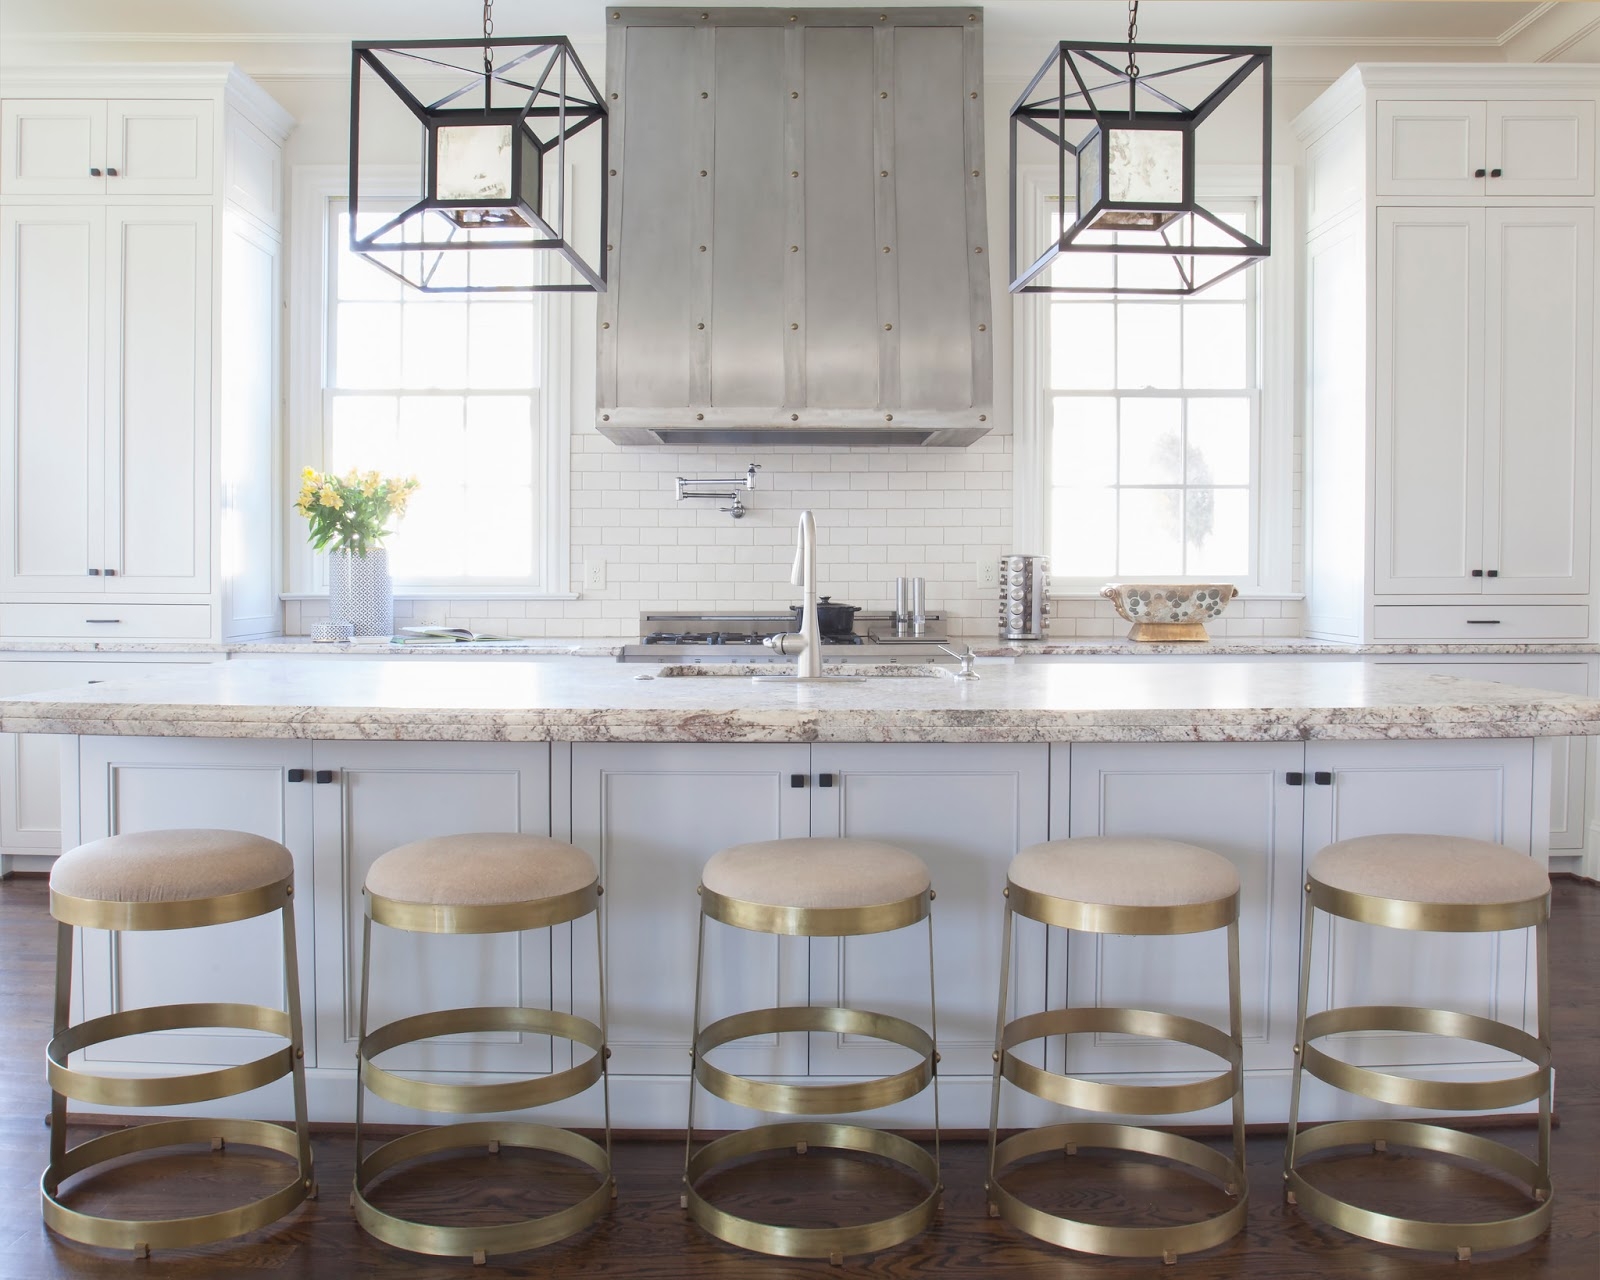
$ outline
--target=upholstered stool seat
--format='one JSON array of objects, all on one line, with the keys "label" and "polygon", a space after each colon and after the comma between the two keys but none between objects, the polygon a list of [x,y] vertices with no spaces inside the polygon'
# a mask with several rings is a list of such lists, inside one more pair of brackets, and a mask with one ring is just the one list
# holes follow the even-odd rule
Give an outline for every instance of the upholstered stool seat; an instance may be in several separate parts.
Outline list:
[{"label": "upholstered stool seat", "polygon": [[[1549,1157],[1551,1105],[1548,970],[1549,878],[1537,860],[1510,848],[1473,839],[1421,834],[1392,834],[1351,839],[1327,846],[1312,858],[1307,875],[1296,1044],[1285,1174],[1287,1199],[1315,1217],[1362,1238],[1401,1247],[1452,1252],[1464,1260],[1476,1249],[1499,1249],[1526,1243],[1549,1229],[1552,1205]],[[1535,929],[1538,1022],[1535,1032],[1482,1016],[1410,1005],[1338,1006],[1309,1013],[1314,931],[1318,912],[1361,924],[1410,931],[1464,933]],[[1425,1220],[1388,1214],[1334,1196],[1307,1178],[1305,1155],[1368,1143],[1381,1151],[1389,1144],[1474,1160],[1527,1185],[1534,1207],[1516,1216],[1484,1221]],[[1527,1068],[1494,1080],[1452,1080],[1389,1072],[1355,1064],[1316,1043],[1326,1037],[1368,1032],[1424,1034],[1478,1043],[1525,1059]],[[1305,1073],[1339,1090],[1383,1104],[1451,1112],[1498,1111],[1538,1100],[1538,1154],[1536,1160],[1487,1137],[1414,1120],[1364,1119],[1333,1121],[1298,1133],[1302,1079]]]},{"label": "upholstered stool seat", "polygon": [[[275,1222],[315,1193],[304,1078],[304,1051],[293,911],[294,859],[279,842],[245,832],[212,828],[118,833],[63,853],[51,869],[51,913],[58,921],[54,1033],[45,1053],[51,1096],[50,1162],[41,1179],[43,1219],[50,1229],[78,1243],[129,1250],[146,1257],[152,1248],[187,1248],[230,1239]],[[122,931],[161,931],[237,922],[274,912],[281,915],[286,1002],[282,1009],[235,1003],[192,1003],[126,1008],[72,1025],[69,1020],[74,927]],[[294,1176],[268,1195],[234,1208],[196,1215],[122,1219],[74,1210],[59,1195],[62,1182],[109,1160],[198,1141],[256,1146],[294,1158]],[[173,1076],[99,1075],[71,1059],[86,1049],[137,1034],[219,1027],[280,1037],[284,1043],[251,1061]],[[295,1119],[294,1127],[257,1120],[185,1118],[138,1124],[66,1148],[68,1098],[100,1110],[197,1104],[252,1091],[290,1075]]]},{"label": "upholstered stool seat", "polygon": [[[942,1189],[939,1179],[936,1026],[933,1014],[932,890],[926,865],[911,852],[877,840],[809,838],[767,841],[736,846],[717,853],[705,865],[699,890],[701,906],[683,1206],[697,1224],[716,1238],[752,1251],[775,1256],[825,1258],[839,1263],[845,1255],[877,1252],[914,1237],[932,1221]],[[787,1006],[737,1012],[701,1027],[701,992],[708,920],[765,934],[813,937],[844,937],[888,932],[928,921],[930,1029],[882,1012],[827,1006]],[[810,1146],[876,1155],[910,1170],[925,1184],[926,1194],[916,1205],[898,1214],[849,1226],[810,1228],[767,1224],[723,1210],[699,1192],[699,1183],[728,1163],[758,1153],[788,1149],[804,1154]],[[719,1068],[707,1057],[721,1046],[750,1037],[814,1032],[873,1038],[909,1049],[916,1062],[895,1074],[865,1081],[793,1084],[756,1079]],[[934,1152],[896,1134],[860,1125],[807,1121],[758,1125],[714,1140],[692,1151],[696,1088],[746,1109],[789,1115],[840,1115],[874,1110],[917,1095],[933,1084]]]},{"label": "upholstered stool seat", "polygon": [[[351,1202],[359,1225],[380,1240],[415,1253],[472,1258],[473,1262],[554,1243],[588,1227],[607,1212],[616,1193],[611,1168],[605,1005],[599,907],[602,892],[594,860],[584,851],[558,840],[515,833],[476,833],[426,839],[390,850],[374,861],[366,877],[356,1124],[356,1169]],[[450,1009],[404,1017],[368,1031],[369,994],[376,974],[372,958],[372,924],[412,933],[445,934],[507,933],[553,926],[594,917],[599,994],[597,1022],[557,1010],[516,1006]],[[502,1145],[556,1153],[588,1165],[598,1185],[575,1204],[551,1214],[493,1225],[445,1226],[408,1219],[373,1203],[374,1184],[392,1168],[419,1157],[481,1143],[496,1153]],[[496,1032],[555,1037],[591,1050],[586,1058],[574,1052],[575,1065],[540,1076],[485,1084],[438,1083],[406,1077],[377,1065],[375,1060],[392,1049],[441,1036]],[[521,1111],[573,1098],[601,1082],[606,1133],[603,1146],[566,1129],[523,1121],[479,1120],[418,1129],[363,1153],[362,1126],[367,1091],[407,1109],[458,1114]]]},{"label": "upholstered stool seat", "polygon": [[[1053,841],[1025,848],[1013,858],[1008,870],[991,1107],[988,1194],[990,1212],[1040,1240],[1083,1252],[1124,1257],[1175,1257],[1221,1244],[1242,1229],[1248,1208],[1244,1160],[1243,1062],[1238,930],[1240,880],[1232,863],[1208,849],[1165,839],[1134,837],[1089,837]],[[1103,1007],[1051,1008],[1006,1019],[1014,920],[1019,917],[1053,927],[1093,934],[1174,935],[1227,929],[1228,1030],[1200,1020],[1152,1010]],[[1221,1212],[1189,1224],[1110,1227],[1039,1209],[1005,1186],[1000,1171],[1019,1160],[1051,1150],[1074,1154],[1080,1146],[1156,1155],[1214,1180],[1234,1202]],[[1017,1052],[1023,1044],[1072,1034],[1124,1034],[1166,1040],[1198,1048],[1222,1060],[1224,1070],[1197,1081],[1178,1084],[1108,1084],[1048,1070]],[[1041,1126],[998,1140],[1001,1080],[1050,1103],[1091,1113],[1153,1116],[1189,1113],[1231,1102],[1233,1138],[1232,1159],[1190,1138],[1139,1125],[1090,1121]]]}]

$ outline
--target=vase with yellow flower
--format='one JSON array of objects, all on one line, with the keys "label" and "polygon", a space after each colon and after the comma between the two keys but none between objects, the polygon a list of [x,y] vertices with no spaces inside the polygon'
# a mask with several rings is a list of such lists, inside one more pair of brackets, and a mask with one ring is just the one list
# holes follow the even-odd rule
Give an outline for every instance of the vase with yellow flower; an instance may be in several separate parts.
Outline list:
[{"label": "vase with yellow flower", "polygon": [[383,541],[391,532],[390,523],[403,516],[409,499],[419,485],[415,477],[382,476],[378,471],[352,470],[341,476],[305,467],[295,510],[309,521],[309,540],[315,549],[329,552],[330,619],[351,622],[355,636],[386,636],[393,633],[393,590]]}]

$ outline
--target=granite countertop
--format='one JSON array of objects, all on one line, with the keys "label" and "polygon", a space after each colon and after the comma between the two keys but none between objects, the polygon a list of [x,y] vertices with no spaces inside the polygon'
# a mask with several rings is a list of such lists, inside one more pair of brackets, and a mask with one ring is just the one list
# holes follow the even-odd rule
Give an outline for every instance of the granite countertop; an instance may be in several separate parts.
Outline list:
[{"label": "granite countertop", "polygon": [[396,663],[345,658],[199,664],[138,679],[0,699],[0,731],[149,736],[428,741],[835,742],[1250,741],[1491,738],[1600,734],[1600,700],[1419,673],[1403,667],[1365,662],[1245,664],[1197,661],[1145,664],[1097,661],[989,666],[977,680],[957,681],[950,667],[895,667],[898,677],[820,684],[758,683],[749,667],[684,666],[685,678],[670,678],[666,668],[608,663]]},{"label": "granite countertop", "polygon": [[[385,639],[332,643],[314,642],[303,636],[279,636],[245,641],[57,640],[0,639],[0,653],[70,653],[220,654],[235,657],[290,655],[324,657],[433,657],[450,655],[524,657],[616,657],[624,645],[636,643],[638,637],[530,637],[509,642],[482,643],[394,644]],[[1600,654],[1600,644],[1539,642],[1368,643],[1356,644],[1300,638],[1218,638],[1202,643],[1133,643],[1124,638],[1070,639],[1041,642],[1009,642],[987,637],[954,637],[953,644],[969,644],[983,658],[1162,656],[1201,658],[1209,656],[1258,656],[1557,655],[1586,656]]]}]

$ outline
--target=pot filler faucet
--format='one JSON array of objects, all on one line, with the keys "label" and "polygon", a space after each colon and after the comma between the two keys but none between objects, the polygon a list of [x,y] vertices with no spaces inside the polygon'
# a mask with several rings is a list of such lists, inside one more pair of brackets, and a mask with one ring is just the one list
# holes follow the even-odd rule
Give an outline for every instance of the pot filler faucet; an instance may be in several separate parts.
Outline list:
[{"label": "pot filler faucet", "polygon": [[824,675],[822,669],[822,648],[817,611],[816,529],[813,512],[808,509],[800,512],[796,553],[791,573],[791,584],[802,588],[802,618],[799,632],[773,635],[762,642],[777,653],[797,658],[795,674],[786,676],[756,676],[758,682],[773,682],[858,680],[862,677]]}]

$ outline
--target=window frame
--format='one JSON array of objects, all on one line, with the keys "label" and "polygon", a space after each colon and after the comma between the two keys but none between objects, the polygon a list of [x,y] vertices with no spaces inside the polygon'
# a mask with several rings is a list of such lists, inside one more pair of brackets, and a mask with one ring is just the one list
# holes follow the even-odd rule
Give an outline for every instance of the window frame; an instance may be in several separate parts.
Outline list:
[{"label": "window frame", "polygon": [[[295,169],[290,227],[289,392],[283,459],[286,493],[295,493],[301,466],[327,467],[330,393],[327,364],[335,302],[330,289],[333,212],[348,198],[348,169],[344,166],[300,166]],[[570,505],[571,338],[574,321],[574,295],[562,293],[531,294],[532,304],[539,307],[540,376],[535,413],[535,534],[539,541],[534,575],[524,580],[440,579],[396,582],[396,595],[402,598],[577,600],[571,588]],[[286,599],[323,596],[327,590],[326,556],[314,552],[304,537],[285,539]],[[406,166],[363,166],[364,192],[377,199],[404,200],[415,177]],[[303,529],[299,516],[288,510],[285,529]]]},{"label": "window frame", "polygon": [[[1293,172],[1289,166],[1273,165],[1271,170],[1274,255],[1248,270],[1260,273],[1255,287],[1255,361],[1259,420],[1256,433],[1253,575],[1234,579],[1242,594],[1257,598],[1297,598],[1294,531],[1295,453],[1298,429],[1294,392],[1295,350],[1293,232]],[[1051,294],[1017,294],[1014,311],[1015,443],[1014,523],[1015,545],[1022,550],[1047,552],[1051,480],[1049,428],[1049,333],[1044,318]],[[1028,165],[1018,174],[1021,233],[1025,243],[1037,243],[1056,178],[1053,167]],[[1249,166],[1205,166],[1197,172],[1197,186],[1210,199],[1235,203],[1260,198],[1259,181]],[[1051,575],[1052,596],[1096,598],[1103,581]],[[1203,581],[1207,575],[1171,576],[1174,581]]]}]

